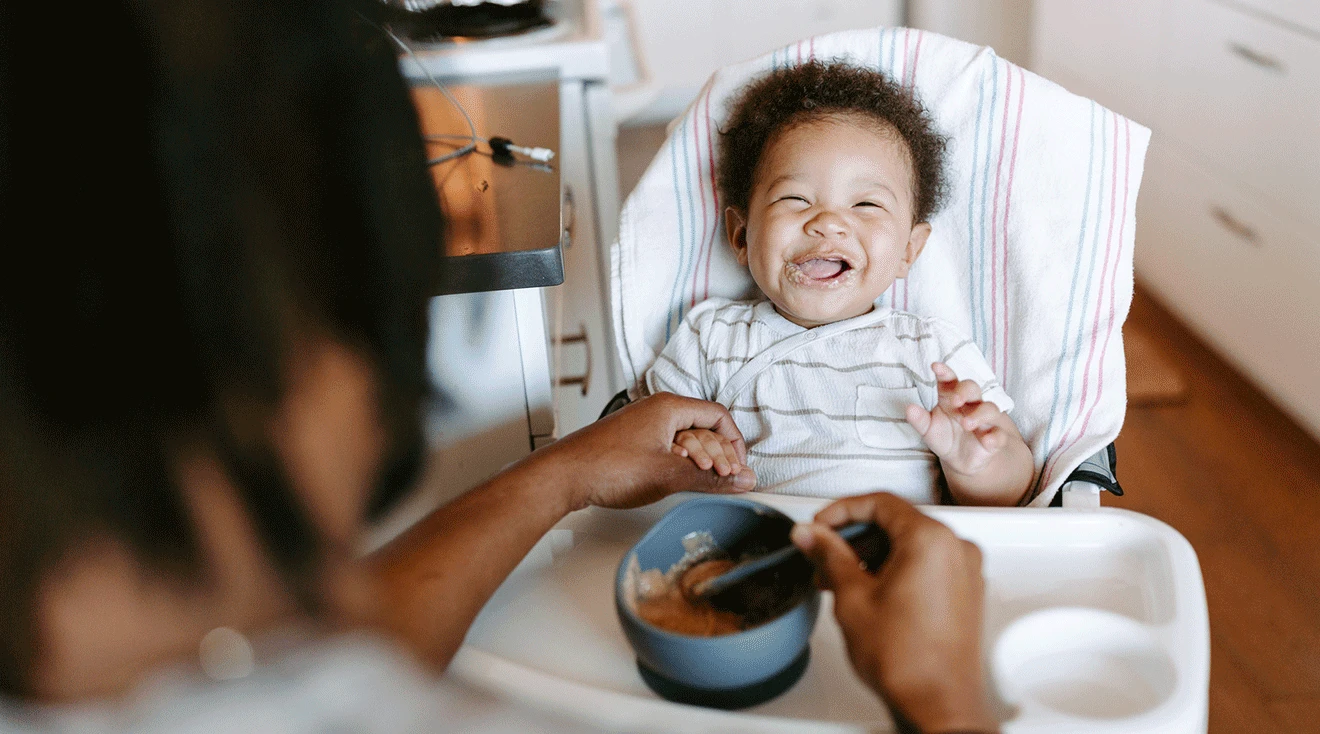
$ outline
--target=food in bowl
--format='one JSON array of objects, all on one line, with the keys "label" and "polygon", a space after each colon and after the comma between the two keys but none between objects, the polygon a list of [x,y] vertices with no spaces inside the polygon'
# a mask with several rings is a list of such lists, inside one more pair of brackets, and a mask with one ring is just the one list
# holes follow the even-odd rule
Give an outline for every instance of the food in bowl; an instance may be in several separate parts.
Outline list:
[{"label": "food in bowl", "polygon": [[[730,589],[732,596],[717,599],[722,609],[735,615],[737,620],[703,622],[692,633],[672,631],[641,616],[645,598],[662,589],[681,593],[680,576],[703,561],[741,559],[783,546],[794,523],[789,517],[772,508],[742,497],[703,496],[683,502],[664,516],[621,558],[615,581],[616,610],[625,635],[637,656],[639,673],[647,685],[663,697],[684,703],[722,708],[740,708],[767,701],[791,687],[805,671],[809,658],[808,644],[819,611],[820,595],[812,583],[810,563],[802,557],[798,568],[785,564],[763,579],[756,575]],[[638,595],[640,582],[653,584]]]},{"label": "food in bowl", "polygon": [[711,599],[698,597],[692,590],[698,583],[725,573],[740,562],[762,554],[764,549],[757,547],[736,561],[715,543],[709,530],[693,532],[684,539],[685,555],[665,572],[658,569],[641,570],[635,554],[631,557],[625,582],[628,604],[639,618],[663,630],[692,636],[718,636],[743,631],[773,619],[802,601],[809,589],[802,581],[802,569],[794,569],[797,578],[786,583],[782,573],[760,574],[749,579],[735,589]]}]

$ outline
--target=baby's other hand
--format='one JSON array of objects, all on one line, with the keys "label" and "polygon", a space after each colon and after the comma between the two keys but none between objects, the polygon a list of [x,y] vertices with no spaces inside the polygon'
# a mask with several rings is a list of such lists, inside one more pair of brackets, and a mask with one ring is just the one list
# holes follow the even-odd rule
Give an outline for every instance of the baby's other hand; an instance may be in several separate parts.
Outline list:
[{"label": "baby's other hand", "polygon": [[689,458],[702,470],[714,469],[719,476],[735,475],[747,469],[739,462],[739,453],[731,441],[718,433],[701,428],[685,429],[677,433],[671,451],[677,455]]},{"label": "baby's other hand", "polygon": [[1002,425],[1008,418],[994,403],[982,400],[981,389],[976,382],[969,380],[959,381],[955,372],[944,363],[935,362],[932,367],[938,382],[938,403],[930,412],[915,404],[907,406],[905,417],[946,467],[963,474],[975,474],[990,464],[995,454],[1008,444],[1010,438]]}]

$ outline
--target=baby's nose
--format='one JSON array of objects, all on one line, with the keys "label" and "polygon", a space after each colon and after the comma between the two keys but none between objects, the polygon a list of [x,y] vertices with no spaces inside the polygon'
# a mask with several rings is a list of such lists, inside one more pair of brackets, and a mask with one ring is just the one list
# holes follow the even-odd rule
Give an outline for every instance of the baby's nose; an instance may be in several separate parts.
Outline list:
[{"label": "baby's nose", "polygon": [[811,235],[828,238],[837,238],[847,234],[848,230],[845,219],[832,211],[823,211],[811,219],[807,225],[807,232]]}]

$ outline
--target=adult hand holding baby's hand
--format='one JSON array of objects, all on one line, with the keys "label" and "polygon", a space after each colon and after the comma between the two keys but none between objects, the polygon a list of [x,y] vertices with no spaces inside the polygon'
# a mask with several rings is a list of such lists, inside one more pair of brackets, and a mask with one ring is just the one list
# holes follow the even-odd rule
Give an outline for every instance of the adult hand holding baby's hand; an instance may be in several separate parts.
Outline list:
[{"label": "adult hand holding baby's hand", "polygon": [[980,386],[972,380],[960,381],[954,371],[945,363],[935,362],[932,366],[938,385],[938,401],[933,410],[927,411],[919,405],[908,405],[905,418],[922,437],[926,444],[940,459],[951,491],[960,502],[969,501],[976,504],[1015,504],[1023,495],[1031,478],[1032,464],[1029,450],[1012,420],[992,402],[984,401]]},{"label": "adult hand holding baby's hand", "polygon": [[726,408],[715,403],[661,392],[641,399],[533,454],[554,461],[538,460],[539,465],[565,473],[565,484],[577,487],[570,509],[592,505],[617,508],[636,507],[654,502],[677,491],[740,492],[755,488],[755,475],[745,467],[737,474],[707,471],[673,451],[675,438],[680,432],[700,430],[718,437],[716,444],[727,447],[739,463],[745,462],[745,448],[742,436]]},{"label": "adult hand holding baby's hand", "polygon": [[671,451],[676,455],[690,459],[700,470],[713,470],[721,477],[739,474],[750,469],[743,464],[745,458],[730,439],[708,429],[694,428],[681,431],[676,435]]}]

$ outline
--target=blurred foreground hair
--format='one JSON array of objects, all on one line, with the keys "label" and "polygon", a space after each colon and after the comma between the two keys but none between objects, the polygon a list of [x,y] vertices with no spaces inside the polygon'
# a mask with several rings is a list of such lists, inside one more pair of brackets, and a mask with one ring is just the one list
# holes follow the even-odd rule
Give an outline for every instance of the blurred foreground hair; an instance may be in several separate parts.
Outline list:
[{"label": "blurred foreground hair", "polygon": [[241,496],[266,551],[305,610],[317,613],[318,535],[260,427],[282,401],[287,365],[300,337],[324,334],[361,353],[374,366],[390,446],[382,479],[401,485],[420,448],[419,410],[429,388],[425,372],[426,298],[440,255],[441,222],[413,108],[391,51],[363,21],[380,3],[240,0],[112,1],[84,5],[55,32],[41,4],[7,2],[0,5],[0,334],[0,692],[23,696],[41,649],[33,618],[39,585],[56,564],[96,538],[116,538],[151,572],[187,583],[206,583],[206,570],[175,472],[175,454],[184,442],[200,440],[215,451]]}]

